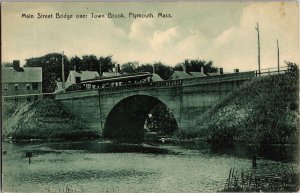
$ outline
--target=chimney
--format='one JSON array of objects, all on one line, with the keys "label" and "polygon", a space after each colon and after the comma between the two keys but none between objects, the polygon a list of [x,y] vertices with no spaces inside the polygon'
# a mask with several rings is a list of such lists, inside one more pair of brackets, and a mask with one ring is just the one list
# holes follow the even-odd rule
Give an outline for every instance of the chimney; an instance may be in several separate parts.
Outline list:
[{"label": "chimney", "polygon": [[77,72],[77,67],[75,63],[74,67],[74,71]]},{"label": "chimney", "polygon": [[219,68],[219,74],[223,74],[223,68]]},{"label": "chimney", "polygon": [[17,71],[21,70],[20,69],[20,60],[13,60],[13,69]]},{"label": "chimney", "polygon": [[203,75],[204,73],[204,66],[201,66],[200,71]]},{"label": "chimney", "polygon": [[183,64],[183,72],[186,72],[186,66],[187,65]]},{"label": "chimney", "polygon": [[234,69],[234,73],[239,73],[239,69]]}]

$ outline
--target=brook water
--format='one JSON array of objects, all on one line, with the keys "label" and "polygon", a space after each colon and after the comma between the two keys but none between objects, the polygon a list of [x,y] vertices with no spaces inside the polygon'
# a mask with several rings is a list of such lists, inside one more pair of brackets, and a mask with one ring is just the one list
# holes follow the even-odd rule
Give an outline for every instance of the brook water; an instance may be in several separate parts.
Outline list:
[{"label": "brook water", "polygon": [[[292,145],[286,145],[284,149],[280,146],[269,146],[261,148],[239,144],[223,149],[217,148],[202,142],[191,142],[171,144],[134,144],[115,142],[100,139],[95,140],[72,142],[67,141],[61,142],[44,142],[18,143],[6,142],[2,144],[3,155],[3,188],[5,192],[63,192],[67,189],[79,192],[183,192],[216,191],[222,190],[228,177],[230,168],[234,167],[239,170],[253,170],[257,172],[280,172],[291,165],[296,171],[297,163],[297,147]],[[252,154],[257,154],[257,167],[252,169]],[[32,152],[31,164],[29,164],[26,152]]]}]

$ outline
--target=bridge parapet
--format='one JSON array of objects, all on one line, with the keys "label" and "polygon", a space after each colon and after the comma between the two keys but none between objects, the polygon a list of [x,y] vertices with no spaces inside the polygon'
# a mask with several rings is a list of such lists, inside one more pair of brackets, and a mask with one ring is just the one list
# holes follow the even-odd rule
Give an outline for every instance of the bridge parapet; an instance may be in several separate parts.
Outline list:
[{"label": "bridge parapet", "polygon": [[237,73],[223,74],[211,76],[200,77],[194,78],[182,79],[183,83],[183,85],[187,85],[204,84],[208,84],[222,82],[233,81],[237,81],[248,80],[252,78],[255,78],[255,71],[251,71],[247,72],[241,72]]},{"label": "bridge parapet", "polygon": [[176,80],[170,80],[153,82],[137,83],[118,86],[108,87],[99,89],[100,92],[109,92],[120,91],[130,89],[140,88],[159,87],[179,86],[201,84],[206,84],[222,82],[230,81],[234,81],[238,80],[239,81],[243,80],[247,80],[255,77],[255,73],[256,72],[253,71],[249,72],[244,72],[238,73],[226,74],[211,76],[192,78]]},{"label": "bridge parapet", "polygon": [[[253,71],[249,71],[251,72],[245,72],[226,74],[211,76],[192,78],[185,79],[171,80],[152,82],[136,83],[109,87],[97,89],[88,89],[82,90],[70,91],[67,93],[77,93],[80,95],[76,96],[72,96],[78,98],[78,97],[82,97],[85,95],[89,95],[90,97],[91,93],[89,92],[93,92],[92,96],[93,95],[95,91],[102,93],[120,92],[128,90],[128,91],[151,88],[167,87],[182,86],[200,85],[203,84],[212,84],[222,82],[243,81],[248,80],[255,77],[255,72]],[[55,97],[58,98],[60,97]]]}]

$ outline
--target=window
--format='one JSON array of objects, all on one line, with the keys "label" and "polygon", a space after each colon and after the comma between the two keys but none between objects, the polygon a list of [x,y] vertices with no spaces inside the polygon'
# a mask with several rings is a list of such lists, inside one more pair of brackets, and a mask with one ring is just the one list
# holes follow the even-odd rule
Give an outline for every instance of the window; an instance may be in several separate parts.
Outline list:
[{"label": "window", "polygon": [[6,91],[8,90],[8,84],[3,84],[3,90]]},{"label": "window", "polygon": [[19,85],[18,84],[14,84],[14,88],[15,90],[19,90]]},{"label": "window", "polygon": [[30,85],[28,84],[26,84],[26,90],[30,90]]},{"label": "window", "polygon": [[32,89],[34,90],[38,90],[38,83],[32,83]]},{"label": "window", "polygon": [[80,77],[75,77],[76,83],[80,83],[81,79]]}]

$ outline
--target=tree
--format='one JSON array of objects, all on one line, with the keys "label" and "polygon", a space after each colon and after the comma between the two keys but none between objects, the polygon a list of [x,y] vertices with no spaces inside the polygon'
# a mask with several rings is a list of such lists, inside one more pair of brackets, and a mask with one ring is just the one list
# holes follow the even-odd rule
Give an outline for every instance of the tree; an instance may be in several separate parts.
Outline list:
[{"label": "tree", "polygon": [[194,60],[190,60],[186,59],[185,61],[177,64],[174,68],[174,70],[181,71],[183,70],[183,65],[187,66],[186,67],[187,72],[200,72],[202,67],[204,68],[204,72],[205,74],[208,73],[217,72],[217,68],[213,66],[213,62],[211,61],[206,62],[205,60],[200,60],[196,59]]},{"label": "tree", "polygon": [[95,69],[99,66],[98,62],[98,58],[94,55],[86,55],[82,56],[82,68],[80,68],[84,71],[88,71],[86,70],[92,71],[97,70]]},{"label": "tree", "polygon": [[137,72],[137,67],[139,64],[139,63],[135,61],[133,62],[128,62],[124,64],[121,65],[121,72],[126,73],[133,73]]},{"label": "tree", "polygon": [[[49,93],[54,92],[55,88],[56,85],[55,80],[63,78],[62,77],[62,54],[60,53],[52,53],[45,55],[45,56],[27,59],[26,58],[26,62],[25,67],[42,67],[42,72],[43,80],[42,85],[44,94],[45,93]],[[66,79],[69,72],[71,68],[70,63],[68,58],[64,55],[63,57],[64,61],[64,63],[65,69],[64,67],[65,79]]]},{"label": "tree", "polygon": [[288,71],[287,72],[292,76],[298,77],[299,75],[299,69],[297,64],[292,62],[285,61],[285,63],[286,63],[288,67]]},{"label": "tree", "polygon": [[70,59],[70,66],[74,71],[75,69],[75,65],[77,69],[77,70],[81,70],[82,66],[82,62],[81,58],[80,58],[77,56],[73,57]]},{"label": "tree", "polygon": [[159,133],[161,134],[165,134],[172,135],[173,133],[177,128],[177,124],[175,119],[172,113],[169,108],[165,107],[167,106],[161,103],[155,106],[150,113],[151,115],[146,121],[146,125],[149,129],[150,131],[154,131]]},{"label": "tree", "polygon": [[99,72],[100,74],[100,63],[101,65],[101,73],[103,72],[107,72],[112,70],[113,67],[116,67],[116,61],[115,63],[112,59],[113,56],[111,55],[109,56],[103,57],[101,56],[98,61],[98,64],[95,70]]},{"label": "tree", "polygon": [[162,79],[167,80],[171,77],[173,70],[173,68],[167,65],[165,65],[160,62],[156,62],[152,65],[155,65],[155,71]]},{"label": "tree", "polygon": [[152,73],[153,71],[153,65],[151,64],[140,64],[142,65],[138,65],[136,69],[138,73],[139,72],[147,72]]}]

